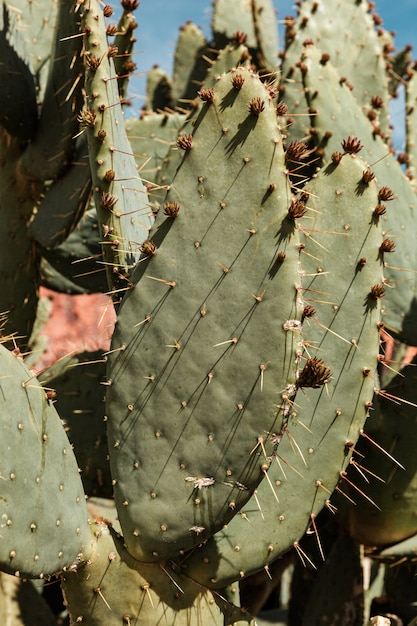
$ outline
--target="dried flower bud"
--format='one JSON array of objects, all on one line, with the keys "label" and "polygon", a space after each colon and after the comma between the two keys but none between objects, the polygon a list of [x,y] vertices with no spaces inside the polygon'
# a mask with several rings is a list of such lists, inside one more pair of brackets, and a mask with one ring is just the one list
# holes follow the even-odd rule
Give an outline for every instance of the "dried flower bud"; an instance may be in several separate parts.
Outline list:
[{"label": "dried flower bud", "polygon": [[242,88],[245,81],[245,78],[240,74],[235,74],[232,78],[232,83],[233,87],[237,90],[239,90]]},{"label": "dried flower bud", "polygon": [[163,206],[163,211],[166,216],[173,218],[177,217],[177,216],[179,212],[180,206],[177,202],[173,201],[167,201]]},{"label": "dried flower bud", "polygon": [[213,102],[215,98],[215,94],[213,89],[211,88],[204,88],[199,91],[198,90],[198,95],[203,102],[207,102],[211,103]]},{"label": "dried flower bud", "polygon": [[375,299],[381,299],[385,294],[385,287],[381,284],[375,284],[377,285],[373,285],[370,292],[370,296]]},{"label": "dried flower bud", "polygon": [[301,388],[305,387],[312,388],[320,388],[329,382],[331,377],[331,371],[324,363],[322,360],[315,357],[311,359],[307,359],[305,366],[298,375],[297,382],[297,387]]},{"label": "dried flower bud", "polygon": [[316,311],[314,307],[310,305],[306,305],[303,310],[301,320],[303,322],[305,318],[312,317],[316,314]]},{"label": "dried flower bud", "polygon": [[342,147],[345,153],[350,154],[355,154],[359,153],[362,149],[363,147],[358,138],[353,136],[349,136],[348,139],[342,141]]},{"label": "dried flower bud", "polygon": [[232,36],[233,43],[237,46],[238,46],[246,44],[247,40],[247,34],[241,31],[236,31]]},{"label": "dried flower bud", "polygon": [[265,108],[265,104],[263,100],[259,97],[256,97],[251,99],[248,106],[248,110],[250,114],[256,117],[257,117],[263,112]]},{"label": "dried flower bud", "polygon": [[374,215],[377,216],[381,216],[385,214],[386,213],[386,209],[385,205],[381,204],[377,204],[374,210]]},{"label": "dried flower bud", "polygon": [[150,240],[145,240],[140,247],[140,251],[145,255],[148,256],[152,256],[156,253],[157,247],[154,243],[154,242]]},{"label": "dried flower bud", "polygon": [[331,159],[334,165],[338,165],[340,162],[343,156],[344,155],[340,152],[335,152],[331,154]]},{"label": "dried flower bud", "polygon": [[301,159],[305,156],[308,151],[307,144],[295,140],[290,143],[285,152],[285,157],[286,161],[297,161]]},{"label": "dried flower bud", "polygon": [[118,200],[116,197],[109,193],[103,191],[101,199],[101,204],[103,208],[110,210],[112,210]]},{"label": "dried flower bud", "polygon": [[290,205],[289,209],[288,210],[288,217],[290,220],[294,220],[300,218],[304,216],[306,212],[306,207],[305,203],[300,200],[293,200]]},{"label": "dried flower bud", "polygon": [[395,243],[393,240],[389,239],[384,239],[380,247],[380,251],[384,253],[387,252],[394,252],[395,250]]},{"label": "dried flower bud", "polygon": [[108,18],[112,16],[113,14],[113,10],[111,6],[109,5],[105,5],[103,9],[103,13],[104,17]]},{"label": "dried flower bud", "polygon": [[88,108],[84,108],[79,114],[77,118],[77,119],[81,126],[86,127],[92,127],[95,125],[96,119],[96,114],[93,110]]},{"label": "dried flower bud", "polygon": [[395,196],[393,192],[389,187],[385,186],[381,187],[378,193],[378,200],[379,202],[384,201],[391,201],[395,199]]},{"label": "dried flower bud", "polygon": [[278,103],[276,108],[276,112],[278,116],[282,116],[286,115],[288,111],[288,106],[282,101]]},{"label": "dried flower bud", "polygon": [[178,137],[176,142],[178,147],[183,150],[186,151],[190,150],[192,147],[192,136],[188,134],[183,134]]},{"label": "dried flower bud", "polygon": [[369,184],[375,177],[375,174],[368,168],[368,169],[364,171],[362,176],[362,180],[365,184]]}]

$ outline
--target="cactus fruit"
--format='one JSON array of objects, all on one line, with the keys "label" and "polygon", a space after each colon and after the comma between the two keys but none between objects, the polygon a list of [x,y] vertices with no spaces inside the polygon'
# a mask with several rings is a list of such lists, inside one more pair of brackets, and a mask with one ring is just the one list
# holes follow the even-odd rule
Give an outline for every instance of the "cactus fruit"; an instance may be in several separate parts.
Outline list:
[{"label": "cactus fruit", "polygon": [[[282,426],[281,405],[287,406],[295,382],[296,356],[299,321],[301,313],[297,289],[299,261],[295,221],[287,215],[291,203],[280,136],[276,126],[275,110],[266,88],[251,71],[241,68],[219,78],[195,123],[193,136],[180,135],[177,142],[186,152],[173,182],[134,277],[136,286],[124,300],[113,339],[109,373],[108,404],[110,457],[121,524],[129,551],[141,561],[175,555],[219,529],[239,509],[262,478],[274,445],[267,433],[279,432]],[[276,320],[270,333],[263,332],[272,314]],[[138,370],[131,358],[133,351],[140,356]],[[250,174],[254,167],[258,179],[254,185]],[[282,303],[278,314],[276,304],[278,300]]]}]

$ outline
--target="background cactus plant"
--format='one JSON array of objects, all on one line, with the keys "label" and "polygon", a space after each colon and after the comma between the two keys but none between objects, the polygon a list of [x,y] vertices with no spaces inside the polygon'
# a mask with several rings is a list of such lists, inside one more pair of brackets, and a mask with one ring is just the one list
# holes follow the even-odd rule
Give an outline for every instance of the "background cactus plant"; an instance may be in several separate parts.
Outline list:
[{"label": "background cactus plant", "polygon": [[[8,84],[0,101],[2,218],[14,251],[5,245],[0,253],[3,278],[0,415],[3,425],[0,476],[1,539],[0,568],[8,576],[61,580],[70,624],[250,624],[253,616],[239,606],[236,582],[260,571],[268,582],[295,559],[288,624],[360,624],[378,617],[377,581],[364,593],[362,570],[365,551],[391,601],[389,612],[415,623],[412,559],[415,554],[415,504],[413,444],[415,414],[413,364],[402,369],[403,342],[415,345],[415,68],[408,48],[394,56],[392,35],[381,28],[369,2],[348,0],[337,10],[326,0],[300,2],[297,18],[286,19],[285,50],[279,55],[272,1],[240,3],[223,0],[214,3],[211,41],[191,22],[180,29],[172,78],[156,66],[149,74],[145,107],[140,118],[124,120],[129,75],[135,71],[133,53],[136,1],[124,0],[117,25],[108,5],[45,1],[35,19],[27,20],[28,8],[3,5],[0,73]],[[38,373],[32,365],[41,315],[37,292],[41,283],[64,293],[109,292],[118,315],[111,345],[95,354],[73,354]],[[389,122],[389,101],[401,83],[406,88],[406,151],[397,162]],[[384,355],[383,327],[398,340],[393,356]],[[0,611],[7,611],[15,585],[1,585]],[[339,563],[348,562],[329,597],[329,584]],[[258,605],[247,582],[242,604]],[[405,559],[407,566],[390,575],[394,558]],[[39,607],[32,620],[54,620]],[[24,18],[28,26],[14,28]]]}]

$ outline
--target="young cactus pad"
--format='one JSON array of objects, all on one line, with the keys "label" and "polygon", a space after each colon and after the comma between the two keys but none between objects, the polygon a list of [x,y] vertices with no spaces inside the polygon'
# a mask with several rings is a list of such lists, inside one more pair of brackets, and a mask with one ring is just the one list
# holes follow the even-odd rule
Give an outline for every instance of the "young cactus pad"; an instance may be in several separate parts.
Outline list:
[{"label": "young cactus pad", "polygon": [[294,392],[301,309],[298,291],[299,254],[296,221],[289,216],[290,197],[281,139],[276,122],[275,108],[264,85],[252,71],[241,68],[221,77],[213,89],[203,94],[207,99],[195,124],[193,136],[181,136],[177,143],[187,149],[135,274],[136,287],[123,300],[113,340],[109,368],[108,406],[110,459],[120,520],[128,550],[141,561],[170,557],[200,542],[221,528],[248,499],[266,471],[274,445],[270,433],[281,431],[287,400]]},{"label": "young cactus pad", "polygon": [[0,345],[0,414],[2,435],[0,461],[0,514],[1,522],[0,569],[6,572],[27,577],[41,577],[53,574],[72,565],[89,541],[89,532],[85,499],[76,461],[60,420],[44,389],[21,359]]}]

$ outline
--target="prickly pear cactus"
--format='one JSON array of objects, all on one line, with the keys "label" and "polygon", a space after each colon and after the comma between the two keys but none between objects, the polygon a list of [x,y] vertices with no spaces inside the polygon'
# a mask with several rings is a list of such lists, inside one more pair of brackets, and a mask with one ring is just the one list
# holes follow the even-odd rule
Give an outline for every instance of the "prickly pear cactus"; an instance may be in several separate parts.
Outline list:
[{"label": "prickly pear cactus", "polygon": [[275,444],[271,434],[280,432],[290,396],[294,394],[300,308],[298,286],[300,278],[296,218],[289,190],[280,135],[276,125],[275,108],[263,83],[249,70],[240,68],[220,78],[214,88],[200,92],[205,104],[195,124],[193,135],[181,135],[177,144],[186,152],[148,241],[134,277],[137,284],[123,302],[112,343],[108,387],[109,448],[119,514],[128,551],[139,560],[160,559],[197,544],[221,528],[247,500],[267,470]]},{"label": "prickly pear cactus", "polygon": [[[136,562],[126,550],[122,539],[105,520],[99,520],[91,526],[91,558],[75,572],[66,572],[63,577],[63,591],[70,614],[72,625],[83,622],[93,626],[129,624],[137,623],[166,625],[191,626],[202,623],[206,626],[223,626],[225,622],[220,606],[226,610],[229,604],[218,594],[213,594],[191,580],[180,576],[176,570],[174,564],[166,563],[147,564]],[[243,611],[235,610],[236,618],[226,623],[230,624],[243,624],[244,615]],[[245,623],[251,622],[250,616],[246,616]],[[118,584],[123,580],[123,590]]]},{"label": "prickly pear cactus", "polygon": [[33,374],[24,364],[21,358],[10,352],[0,345],[0,367],[1,373],[0,416],[2,423],[2,451],[0,463],[1,488],[0,515],[2,522],[2,540],[0,544],[0,568],[6,572],[27,577],[43,577],[60,571],[73,565],[89,542],[86,503],[76,461],[60,420],[47,394]]}]

